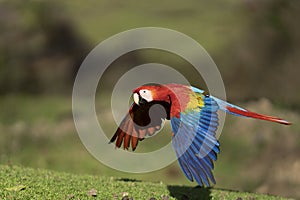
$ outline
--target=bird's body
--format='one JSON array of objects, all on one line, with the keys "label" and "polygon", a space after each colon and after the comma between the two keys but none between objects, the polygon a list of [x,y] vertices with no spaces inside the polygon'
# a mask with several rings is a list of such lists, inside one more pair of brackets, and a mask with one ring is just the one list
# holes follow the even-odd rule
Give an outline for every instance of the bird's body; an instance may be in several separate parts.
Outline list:
[{"label": "bird's body", "polygon": [[231,104],[212,96],[197,88],[179,84],[168,84],[164,85],[156,84],[149,84],[137,88],[133,90],[133,94],[134,102],[131,106],[129,111],[119,126],[119,127],[110,142],[116,141],[116,146],[120,148],[123,142],[124,149],[128,149],[130,145],[134,151],[137,144],[147,136],[151,136],[161,129],[163,120],[170,120],[173,134],[172,139],[172,144],[175,151],[181,168],[188,179],[192,181],[195,179],[200,186],[209,186],[215,183],[215,180],[212,171],[214,167],[213,161],[217,160],[217,153],[219,153],[219,143],[215,135],[218,125],[218,116],[217,111],[221,110],[234,115],[261,119],[288,125],[290,123],[280,118],[258,114]]}]

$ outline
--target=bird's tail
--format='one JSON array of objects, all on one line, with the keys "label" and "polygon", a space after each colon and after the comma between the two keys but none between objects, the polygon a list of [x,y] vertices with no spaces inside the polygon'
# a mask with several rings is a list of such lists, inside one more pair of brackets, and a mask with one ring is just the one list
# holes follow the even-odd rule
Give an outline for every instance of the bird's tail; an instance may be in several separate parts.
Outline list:
[{"label": "bird's tail", "polygon": [[215,97],[212,97],[217,103],[219,107],[219,109],[233,115],[247,117],[259,119],[269,121],[278,123],[286,125],[290,125],[291,123],[281,118],[276,117],[272,116],[264,115],[253,112],[242,108],[226,102]]}]

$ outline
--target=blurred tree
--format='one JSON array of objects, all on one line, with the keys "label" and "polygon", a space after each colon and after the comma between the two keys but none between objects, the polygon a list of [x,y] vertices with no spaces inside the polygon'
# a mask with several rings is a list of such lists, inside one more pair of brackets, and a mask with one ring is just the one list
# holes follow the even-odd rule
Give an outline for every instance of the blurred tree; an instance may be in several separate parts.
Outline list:
[{"label": "blurred tree", "polygon": [[298,19],[300,18],[300,1],[294,0],[275,0],[271,1],[265,0],[246,0],[244,8],[248,17],[250,18],[250,24],[244,37],[240,40],[228,47],[227,55],[220,58],[221,62],[225,64],[224,71],[226,83],[230,88],[228,92],[230,98],[238,100],[246,100],[264,97],[272,99],[276,102],[290,106],[300,108],[300,97],[299,93],[300,85],[300,80],[297,75],[300,74],[300,54],[299,50],[300,42],[299,38],[300,30]]},{"label": "blurred tree", "polygon": [[[70,91],[77,69],[90,48],[89,43],[78,34],[77,30],[70,19],[70,15],[56,2],[38,1],[21,1],[14,0],[0,2],[0,94],[5,94],[13,92],[38,93],[63,93]],[[241,17],[248,26],[244,34],[237,39],[232,41],[227,47],[212,53],[219,64],[226,86],[231,88],[227,91],[229,98],[239,101],[266,97],[282,104],[300,108],[300,95],[299,91],[300,83],[298,76],[300,72],[300,53],[298,49],[300,45],[300,30],[298,23],[300,12],[300,0],[244,0],[244,3],[237,5],[244,11],[237,14],[236,18]],[[127,70],[132,66],[146,62],[148,57],[141,53],[118,60],[114,63],[116,67],[112,66],[112,73],[107,73],[107,80],[118,78],[123,70]],[[163,63],[178,67],[190,77],[186,69],[186,63],[169,57],[164,53],[158,51],[155,61],[168,61]],[[199,80],[198,76],[193,80]]]},{"label": "blurred tree", "polygon": [[5,2],[0,4],[0,24],[1,28],[0,35],[0,94],[15,93],[63,93],[72,86],[74,77],[88,49],[88,44],[82,37],[78,35],[66,13],[59,7],[52,3],[44,2],[36,2],[24,3],[16,1]]}]

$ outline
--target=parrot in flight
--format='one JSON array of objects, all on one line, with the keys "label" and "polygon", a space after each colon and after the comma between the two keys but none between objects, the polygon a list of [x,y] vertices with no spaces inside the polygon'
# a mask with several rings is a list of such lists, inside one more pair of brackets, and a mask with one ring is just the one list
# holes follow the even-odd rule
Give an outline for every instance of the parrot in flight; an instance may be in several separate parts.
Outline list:
[{"label": "parrot in flight", "polygon": [[131,145],[133,152],[136,148],[139,141],[160,131],[163,125],[164,120],[170,120],[172,132],[172,146],[175,152],[180,166],[186,177],[191,181],[196,181],[201,186],[210,186],[216,183],[215,179],[212,172],[214,168],[214,163],[217,159],[217,155],[220,151],[220,145],[216,136],[216,132],[218,125],[218,115],[217,111],[220,110],[233,115],[253,118],[275,122],[286,125],[292,124],[284,119],[276,117],[259,114],[242,108],[229,103],[210,95],[204,91],[195,87],[179,84],[147,84],[139,87],[133,90],[133,102],[127,114],[121,122],[118,128],[109,143],[115,142],[116,147],[120,148],[123,142],[124,149],[128,149]]}]

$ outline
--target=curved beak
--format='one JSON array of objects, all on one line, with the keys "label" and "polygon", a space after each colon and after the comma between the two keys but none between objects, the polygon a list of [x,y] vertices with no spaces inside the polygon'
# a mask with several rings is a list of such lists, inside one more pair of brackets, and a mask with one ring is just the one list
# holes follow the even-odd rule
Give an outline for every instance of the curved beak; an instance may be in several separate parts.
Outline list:
[{"label": "curved beak", "polygon": [[136,93],[133,94],[133,99],[136,104],[139,105],[140,96]]}]

